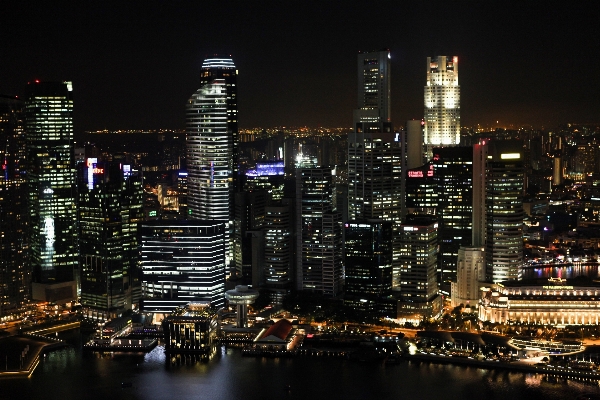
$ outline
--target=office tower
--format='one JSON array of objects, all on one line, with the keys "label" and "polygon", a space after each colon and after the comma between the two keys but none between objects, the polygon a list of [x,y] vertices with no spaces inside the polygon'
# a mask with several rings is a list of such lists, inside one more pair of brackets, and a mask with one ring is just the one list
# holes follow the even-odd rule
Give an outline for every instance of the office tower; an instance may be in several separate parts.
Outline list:
[{"label": "office tower", "polygon": [[438,237],[438,224],[433,216],[408,214],[405,220],[400,227],[400,251],[399,255],[400,263],[400,270],[394,272],[395,285],[399,290],[402,301],[398,304],[399,314],[407,318],[412,315],[417,315],[429,317],[438,313],[441,307],[441,296],[438,296],[436,273]]},{"label": "office tower", "polygon": [[468,306],[476,310],[480,295],[479,288],[479,282],[485,282],[485,249],[481,247],[461,247],[458,252],[457,261],[457,277],[456,282],[452,282],[451,299],[451,303],[452,307],[456,307],[460,305]]},{"label": "office tower", "polygon": [[131,169],[131,165],[125,165],[115,162],[98,162],[97,158],[87,158],[86,163],[78,165],[78,197],[81,303],[85,314],[90,318],[104,320],[116,318],[126,310],[136,307],[141,297],[141,284],[138,266],[139,251],[138,246],[138,226],[143,220],[143,185],[141,173]]},{"label": "office tower", "polygon": [[358,54],[357,62],[358,78],[358,106],[354,113],[354,122],[360,122],[378,124],[390,123],[390,87],[390,71],[391,63],[389,50],[385,49],[384,50],[368,52],[362,52]]},{"label": "office tower", "polygon": [[402,204],[401,187],[402,158],[404,141],[400,140],[400,134],[393,132],[390,120],[390,54],[388,49],[376,52],[360,53],[358,57],[358,107],[354,112],[354,131],[348,134],[348,218],[354,220],[359,219],[380,218],[384,220],[399,222]]},{"label": "office tower", "polygon": [[423,140],[423,133],[425,124],[424,120],[409,120],[406,124],[406,156],[407,160],[406,165],[408,169],[416,168],[422,166],[424,163]]},{"label": "office tower", "polygon": [[23,130],[23,102],[13,97],[0,96],[0,163],[1,167],[0,186],[0,318],[4,319],[8,315],[15,314],[30,296],[30,284],[31,274],[26,264],[27,244],[26,235],[27,223],[26,192],[24,162],[25,158],[25,140]]},{"label": "office tower", "polygon": [[458,81],[458,57],[437,56],[439,57],[427,57],[427,82],[424,89],[425,125],[424,143],[430,150],[432,146],[449,145],[457,145],[460,141],[460,87]]},{"label": "office tower", "polygon": [[472,247],[484,247],[486,239],[486,169],[488,153],[488,145],[489,141],[482,140],[478,143],[473,145],[473,200],[472,229]]},{"label": "office tower", "polygon": [[293,224],[292,205],[290,199],[283,199],[282,201],[270,205],[265,208],[264,235],[264,257],[261,283],[267,288],[271,296],[272,303],[281,304],[283,298],[291,289],[294,277],[293,274],[294,270],[293,249]]},{"label": "office tower", "polygon": [[233,243],[232,229],[234,196],[236,189],[238,167],[237,162],[237,89],[236,85],[237,71],[231,58],[215,58],[207,58],[203,63],[200,80],[200,87],[189,99],[186,112],[187,119],[186,128],[188,183],[188,206],[191,219],[220,220],[227,223],[227,266],[232,261]]},{"label": "office tower", "polygon": [[33,269],[33,299],[57,302],[76,300],[75,272],[78,266],[77,237],[77,224],[75,200],[75,174],[73,162],[73,106],[71,82],[41,82],[37,80],[28,84],[25,102],[25,126],[29,222],[30,263]]},{"label": "office tower", "polygon": [[445,294],[449,294],[450,282],[456,279],[458,251],[460,247],[467,247],[472,245],[473,192],[473,151],[472,147],[457,147],[433,148],[433,160],[434,174],[438,184],[438,204],[437,213],[439,225],[438,237],[440,246],[439,250],[438,281],[441,291]]},{"label": "office tower", "polygon": [[163,313],[170,313],[176,308],[192,302],[210,303],[211,307],[219,308],[225,305],[225,245],[226,231],[224,222],[192,220],[189,221],[152,221],[143,223],[140,228],[141,236],[142,299],[142,310],[146,312]]},{"label": "office tower", "polygon": [[380,299],[391,294],[392,286],[393,226],[392,221],[372,220],[364,221],[350,221],[344,224],[345,238],[344,246],[345,252],[345,304],[357,310],[368,312],[377,312],[377,304]]},{"label": "office tower", "polygon": [[493,282],[500,282],[510,280],[517,280],[521,278],[523,259],[523,222],[524,216],[523,201],[524,170],[522,161],[523,145],[521,141],[513,140],[493,140],[489,142],[486,170],[485,185],[486,193],[485,197],[486,251],[486,280]]},{"label": "office tower", "polygon": [[296,205],[297,237],[296,248],[297,266],[296,289],[317,292],[327,296],[335,296],[342,290],[344,273],[341,248],[342,238],[341,215],[333,209],[333,198],[334,190],[332,170],[328,167],[318,168],[300,168],[296,170]]},{"label": "office tower", "polygon": [[239,192],[235,194],[234,238],[235,269],[237,277],[241,279],[243,285],[253,285],[254,276],[252,267],[253,261],[257,256],[256,252],[259,250],[260,246],[252,246],[253,239],[255,240],[256,232],[262,229],[265,218],[265,208],[267,204],[268,194],[265,190],[258,190],[250,192]]}]

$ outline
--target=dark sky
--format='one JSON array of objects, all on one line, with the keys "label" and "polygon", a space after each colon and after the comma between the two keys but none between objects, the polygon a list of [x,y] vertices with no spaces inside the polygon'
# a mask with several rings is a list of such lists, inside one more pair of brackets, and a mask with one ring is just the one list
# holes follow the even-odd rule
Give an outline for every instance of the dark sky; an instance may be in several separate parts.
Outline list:
[{"label": "dark sky", "polygon": [[462,126],[491,125],[498,119],[501,126],[529,124],[552,129],[564,122],[600,122],[600,7],[596,1],[564,2],[557,8],[551,2],[501,1],[365,1],[353,6],[351,1],[151,1],[3,2],[0,14],[0,94],[22,94],[27,80],[72,80],[74,87],[76,132],[100,129],[133,129],[184,128],[186,101],[198,87],[198,74],[204,57],[215,53],[230,54],[238,68],[239,119],[241,128],[281,126],[350,126],[356,102],[356,55],[359,50],[389,48],[392,53],[392,116],[395,126],[423,115],[423,93],[427,56],[442,55],[459,56]]}]

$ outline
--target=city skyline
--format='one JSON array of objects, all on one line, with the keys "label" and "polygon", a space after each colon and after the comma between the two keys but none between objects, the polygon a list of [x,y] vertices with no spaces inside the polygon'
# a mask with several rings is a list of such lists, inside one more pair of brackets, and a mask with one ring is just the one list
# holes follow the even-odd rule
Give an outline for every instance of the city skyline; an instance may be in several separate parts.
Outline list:
[{"label": "city skyline", "polygon": [[[240,71],[239,90],[240,128],[263,126],[350,126],[355,102],[356,81],[353,61],[359,51],[390,48],[393,75],[391,120],[399,127],[408,119],[423,117],[422,98],[425,57],[438,54],[457,55],[461,66],[461,125],[510,127],[525,124],[553,129],[560,123],[596,123],[599,100],[594,95],[600,79],[587,70],[600,61],[592,39],[598,36],[597,11],[579,4],[544,10],[511,2],[466,2],[398,5],[392,2],[374,2],[350,9],[339,2],[313,3],[289,2],[284,9],[267,2],[258,4],[234,3],[225,22],[213,17],[220,6],[215,2],[178,5],[167,3],[76,5],[8,5],[9,20],[0,30],[5,40],[0,49],[0,57],[5,61],[0,68],[0,93],[23,96],[25,83],[37,78],[44,81],[71,80],[78,89],[74,122],[76,132],[103,129],[182,129],[185,124],[185,101],[198,88],[202,61],[210,54],[230,54]],[[366,15],[380,21],[367,30],[351,28]]]}]

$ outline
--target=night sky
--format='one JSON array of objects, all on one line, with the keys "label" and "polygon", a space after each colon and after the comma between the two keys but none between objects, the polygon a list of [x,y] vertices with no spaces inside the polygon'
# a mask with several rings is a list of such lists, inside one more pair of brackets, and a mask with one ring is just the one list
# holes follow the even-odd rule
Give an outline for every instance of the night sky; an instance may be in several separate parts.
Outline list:
[{"label": "night sky", "polygon": [[25,83],[34,79],[74,81],[75,132],[102,129],[180,129],[185,127],[185,102],[198,87],[199,71],[204,57],[217,53],[231,55],[239,71],[238,86],[239,123],[241,128],[283,126],[351,126],[353,110],[356,106],[356,55],[359,50],[391,49],[392,57],[392,121],[398,127],[407,119],[422,118],[427,56],[443,55],[458,56],[462,125],[504,126],[530,124],[537,128],[555,129],[560,122],[600,123],[600,4],[594,1],[565,2],[558,8],[551,2],[448,1],[438,2],[365,1],[354,7],[350,1],[163,1],[2,2],[0,17],[0,94],[23,95]]}]

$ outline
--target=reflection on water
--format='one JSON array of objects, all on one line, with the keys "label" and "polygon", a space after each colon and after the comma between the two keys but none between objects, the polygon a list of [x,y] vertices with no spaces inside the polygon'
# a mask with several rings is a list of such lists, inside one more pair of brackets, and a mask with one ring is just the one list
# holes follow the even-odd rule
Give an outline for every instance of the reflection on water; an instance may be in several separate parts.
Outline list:
[{"label": "reflection on water", "polygon": [[[596,383],[567,380],[552,380],[540,375],[422,362],[402,362],[397,365],[387,366],[376,363],[361,363],[335,358],[319,358],[303,357],[279,359],[243,357],[240,350],[220,348],[210,361],[194,360],[190,357],[179,358],[181,362],[172,363],[172,359],[166,358],[163,347],[157,347],[147,354],[86,353],[75,346],[49,353],[29,379],[0,380],[0,399],[138,399],[142,400],[169,399],[286,399],[447,399],[556,399],[589,397],[600,398],[600,389]],[[123,382],[130,386],[122,387]]]},{"label": "reflection on water", "polygon": [[523,273],[523,279],[531,279],[557,277],[565,279],[571,279],[580,276],[586,276],[592,278],[598,278],[599,276],[598,265],[571,265],[573,266],[553,267],[546,267],[524,268]]}]

